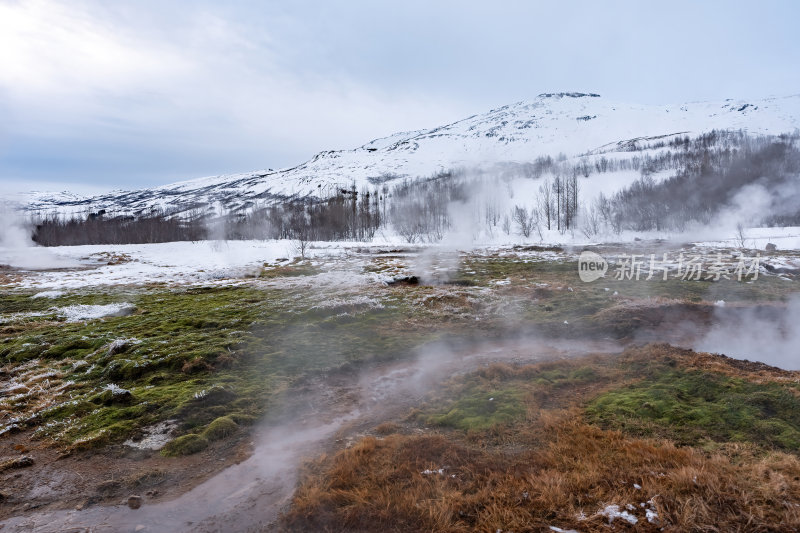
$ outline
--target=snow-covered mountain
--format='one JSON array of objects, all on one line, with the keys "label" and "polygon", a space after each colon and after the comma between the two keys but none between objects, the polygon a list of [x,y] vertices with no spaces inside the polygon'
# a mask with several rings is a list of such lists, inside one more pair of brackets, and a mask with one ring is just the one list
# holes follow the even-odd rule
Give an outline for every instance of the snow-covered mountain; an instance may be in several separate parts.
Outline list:
[{"label": "snow-covered mountain", "polygon": [[108,212],[138,214],[157,207],[173,213],[216,205],[234,211],[289,197],[326,194],[339,187],[371,187],[402,178],[424,178],[454,167],[487,167],[497,163],[533,161],[538,156],[563,154],[573,157],[589,153],[611,153],[625,150],[637,139],[683,134],[692,136],[715,129],[743,129],[752,134],[779,134],[800,129],[800,95],[751,101],[696,102],[679,105],[638,105],[613,102],[594,94],[576,93],[547,93],[533,99],[505,106],[433,129],[399,133],[372,141],[355,149],[321,152],[308,161],[292,168],[201,178],[148,189],[114,192],[96,197],[82,197],[69,193],[32,193],[27,208],[38,212],[82,213],[104,209]]}]

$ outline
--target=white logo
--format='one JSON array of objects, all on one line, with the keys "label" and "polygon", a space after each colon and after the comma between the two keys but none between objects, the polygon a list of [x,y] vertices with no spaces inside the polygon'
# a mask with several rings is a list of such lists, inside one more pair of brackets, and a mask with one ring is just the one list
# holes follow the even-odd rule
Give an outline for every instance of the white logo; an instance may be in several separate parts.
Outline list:
[{"label": "white logo", "polygon": [[592,282],[604,276],[608,269],[608,263],[603,257],[596,253],[591,251],[583,251],[579,257],[578,266],[580,279],[585,282]]}]

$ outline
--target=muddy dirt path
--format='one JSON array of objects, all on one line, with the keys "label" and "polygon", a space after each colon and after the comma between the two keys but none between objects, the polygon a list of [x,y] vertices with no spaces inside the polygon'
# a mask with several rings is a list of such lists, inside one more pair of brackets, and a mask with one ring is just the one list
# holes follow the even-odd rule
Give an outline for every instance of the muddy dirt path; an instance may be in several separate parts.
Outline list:
[{"label": "muddy dirt path", "polygon": [[402,417],[410,407],[418,404],[437,384],[456,374],[471,371],[494,362],[523,363],[584,355],[588,353],[608,353],[622,351],[615,342],[592,342],[522,339],[464,346],[437,344],[424,347],[410,360],[355,372],[313,379],[293,391],[282,414],[255,432],[255,451],[247,460],[228,468],[180,496],[169,501],[145,502],[140,509],[131,509],[126,505],[94,506],[81,510],[46,511],[9,518],[0,524],[1,532],[173,532],[270,531],[293,495],[301,467],[305,460],[342,446],[384,421]]}]

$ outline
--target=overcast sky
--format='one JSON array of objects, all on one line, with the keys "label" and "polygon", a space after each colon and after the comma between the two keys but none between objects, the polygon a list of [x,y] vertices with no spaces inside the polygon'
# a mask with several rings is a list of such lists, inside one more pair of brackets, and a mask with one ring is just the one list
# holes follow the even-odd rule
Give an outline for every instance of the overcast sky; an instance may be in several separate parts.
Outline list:
[{"label": "overcast sky", "polygon": [[800,1],[708,1],[628,2],[574,1],[321,1],[164,1],[0,0],[0,190],[43,188],[85,191],[148,186],[208,175],[295,165],[322,150],[350,148],[397,131],[432,127],[549,91],[592,91],[617,101],[661,103],[786,95],[800,93]]}]

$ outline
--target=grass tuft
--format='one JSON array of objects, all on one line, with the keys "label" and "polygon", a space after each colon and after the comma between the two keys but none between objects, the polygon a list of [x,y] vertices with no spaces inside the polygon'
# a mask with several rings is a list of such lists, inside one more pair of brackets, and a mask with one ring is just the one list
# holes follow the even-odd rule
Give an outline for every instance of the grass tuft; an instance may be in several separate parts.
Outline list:
[{"label": "grass tuft", "polygon": [[176,438],[166,444],[161,451],[161,455],[168,457],[175,457],[194,454],[199,452],[207,448],[209,444],[208,440],[203,436],[196,434],[188,434]]},{"label": "grass tuft", "polygon": [[226,438],[234,434],[238,428],[238,424],[228,416],[222,416],[212,421],[202,433],[202,437],[206,438],[209,441],[214,441]]}]

